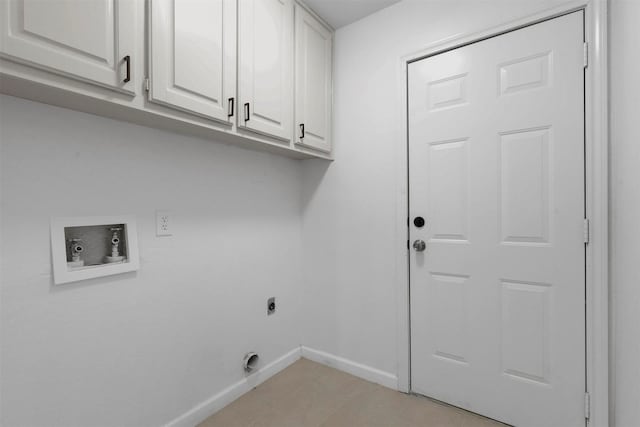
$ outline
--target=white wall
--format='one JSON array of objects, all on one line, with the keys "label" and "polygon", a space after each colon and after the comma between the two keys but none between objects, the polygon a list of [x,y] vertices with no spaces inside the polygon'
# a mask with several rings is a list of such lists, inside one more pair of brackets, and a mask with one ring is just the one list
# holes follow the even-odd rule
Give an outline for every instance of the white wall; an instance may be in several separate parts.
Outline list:
[{"label": "white wall", "polygon": [[[300,164],[296,161],[0,95],[1,263],[1,425],[9,427],[72,426],[156,426],[166,423],[244,377],[240,361],[248,350],[257,350],[266,364],[300,345],[298,310],[300,272],[301,202]],[[136,214],[138,221],[141,269],[137,272],[60,286],[52,285],[50,261],[49,222],[50,216],[105,215]],[[174,237],[155,237],[155,209],[170,209],[175,215]],[[266,299],[276,295],[279,307],[275,316],[266,317]]]},{"label": "white wall", "polygon": [[[438,1],[407,0],[337,31],[335,47],[335,162],[296,161],[0,96],[1,288],[1,424],[6,426],[95,425],[144,426],[164,423],[242,377],[238,360],[247,349],[258,349],[268,362],[299,344],[298,313],[305,316],[302,344],[391,373],[397,374],[396,270],[396,251],[406,242],[396,240],[397,214],[397,153],[401,138],[398,58],[443,38],[488,28],[556,5],[562,0],[446,0]],[[640,214],[640,194],[637,189],[640,149],[637,122],[640,64],[637,27],[640,7],[638,0],[611,0],[611,189],[613,318],[614,322],[615,412],[618,427],[634,427],[640,417],[640,309],[640,274],[635,266],[639,249],[636,221]],[[51,285],[48,228],[49,216],[110,214],[131,213],[138,215],[142,266],[138,273],[55,287]],[[174,237],[154,237],[154,209],[172,209],[177,219]],[[264,320],[264,301],[269,294],[279,297],[278,316]],[[71,169],[78,166],[81,179],[75,179]],[[303,272],[295,267],[302,252]],[[304,290],[296,286],[303,273]],[[303,313],[294,312],[301,300]]]},{"label": "white wall", "polygon": [[[308,318],[303,341],[305,345],[355,361],[396,375],[399,361],[396,353],[397,331],[396,304],[397,270],[407,266],[396,263],[397,252],[406,243],[396,235],[396,227],[406,220],[397,216],[399,171],[395,170],[400,144],[404,144],[400,111],[403,107],[398,76],[400,58],[443,39],[485,29],[559,5],[562,1],[496,1],[456,0],[437,1],[405,0],[400,3],[337,31],[335,46],[335,131],[336,161],[329,165],[310,160],[303,171],[305,186],[303,206],[304,275],[306,287],[305,312]],[[639,170],[640,158],[640,134],[637,127],[640,62],[637,47],[640,43],[637,26],[640,15],[640,0],[612,0],[610,23],[611,32],[612,226],[612,289],[616,294],[612,308],[617,346],[615,353],[615,413],[619,427],[636,426],[640,417],[640,295],[640,274],[636,266],[640,249],[636,224],[640,214]]]},{"label": "white wall", "polygon": [[[397,375],[397,367],[396,270],[405,266],[396,264],[396,252],[405,242],[397,240],[395,229],[406,219],[396,215],[398,171],[394,169],[399,144],[403,144],[400,111],[403,107],[398,92],[398,62],[401,57],[442,39],[487,28],[558,5],[562,1],[494,1],[452,0],[433,2],[406,0],[339,30],[335,37],[335,117],[336,161],[328,167],[321,162],[309,161],[303,172],[305,181],[303,235],[305,244],[304,271],[306,287],[305,312],[309,319],[303,341],[306,345]],[[640,417],[640,276],[637,265],[640,248],[637,221],[640,216],[639,168],[640,158],[640,131],[636,124],[640,107],[640,57],[637,50],[640,40],[637,27],[640,16],[640,0],[610,0],[611,160],[611,246],[612,335],[615,345],[612,349],[612,413],[618,427],[635,427]]]},{"label": "white wall", "polygon": [[406,0],[337,31],[335,45],[334,101],[335,105],[335,162],[328,166],[321,162],[307,161],[303,170],[305,185],[303,208],[304,273],[306,288],[305,313],[309,318],[303,340],[305,345],[397,375],[397,319],[396,302],[397,270],[407,266],[395,263],[397,255],[407,242],[397,237],[396,227],[407,219],[397,217],[399,177],[402,172],[395,170],[404,140],[401,112],[403,108],[399,73],[401,58],[445,38],[482,30],[559,5],[560,1],[464,0],[429,1]]},{"label": "white wall", "polygon": [[638,221],[640,217],[640,129],[637,122],[640,117],[640,64],[638,24],[640,20],[640,0],[612,0],[610,6],[610,126],[611,167],[610,178],[611,200],[610,210],[611,232],[611,271],[613,338],[614,342],[612,364],[615,381],[613,389],[615,422],[618,427],[634,427],[640,424],[640,274],[638,267],[640,255],[640,246]]}]

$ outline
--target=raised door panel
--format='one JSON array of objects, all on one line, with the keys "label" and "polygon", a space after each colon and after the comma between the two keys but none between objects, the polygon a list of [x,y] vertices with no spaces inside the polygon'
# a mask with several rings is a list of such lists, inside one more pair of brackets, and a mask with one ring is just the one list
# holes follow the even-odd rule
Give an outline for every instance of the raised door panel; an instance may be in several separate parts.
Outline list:
[{"label": "raised door panel", "polygon": [[239,21],[239,58],[238,85],[241,114],[238,119],[239,127],[287,141],[292,139],[293,93],[293,65],[292,61],[293,7],[291,0],[239,0],[238,5]]},{"label": "raised door panel", "polygon": [[301,7],[297,6],[295,21],[295,76],[296,84],[295,107],[296,143],[307,147],[326,152],[331,152],[332,75],[332,33],[309,13]]},{"label": "raised door panel", "polygon": [[550,155],[553,151],[550,147],[551,140],[549,128],[544,128],[504,133],[500,137],[500,178],[499,182],[500,216],[501,237],[503,242],[530,244],[535,243],[548,244],[550,235],[549,231],[552,208],[550,205],[551,183],[549,166],[551,162]]},{"label": "raised door panel", "polygon": [[468,186],[469,142],[468,138],[430,142],[426,161],[428,173],[427,190],[428,199],[425,212],[430,220],[431,234],[430,241],[455,242],[468,242],[468,221],[469,217],[468,200]]},{"label": "raised door panel", "polygon": [[181,110],[229,123],[234,114],[235,82],[236,6],[234,0],[154,0],[150,5],[150,100]]},{"label": "raised door panel", "polygon": [[5,0],[0,3],[0,21],[2,30],[0,34],[0,55],[4,58],[44,69],[76,79],[130,93],[134,91],[135,83],[131,62],[138,59],[134,58],[136,15],[135,1],[131,0],[94,0],[90,1],[76,0]]}]

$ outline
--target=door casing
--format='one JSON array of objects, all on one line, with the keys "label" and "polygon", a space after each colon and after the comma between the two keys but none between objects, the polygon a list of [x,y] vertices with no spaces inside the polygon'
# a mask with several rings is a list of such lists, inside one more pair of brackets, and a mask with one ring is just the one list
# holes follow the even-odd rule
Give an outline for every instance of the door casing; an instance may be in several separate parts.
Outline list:
[{"label": "door casing", "polygon": [[399,102],[403,106],[397,141],[400,154],[397,158],[396,196],[396,235],[399,241],[396,262],[398,390],[411,393],[409,274],[409,252],[405,242],[409,241],[408,214],[408,160],[407,73],[408,63],[499,35],[579,10],[585,10],[584,32],[588,47],[588,65],[585,71],[585,190],[586,214],[590,224],[589,242],[586,246],[586,381],[589,397],[589,425],[609,426],[609,380],[608,257],[608,123],[607,52],[607,0],[578,0],[517,20],[479,32],[457,37],[433,44],[401,58],[398,71],[398,92],[402,98]]}]

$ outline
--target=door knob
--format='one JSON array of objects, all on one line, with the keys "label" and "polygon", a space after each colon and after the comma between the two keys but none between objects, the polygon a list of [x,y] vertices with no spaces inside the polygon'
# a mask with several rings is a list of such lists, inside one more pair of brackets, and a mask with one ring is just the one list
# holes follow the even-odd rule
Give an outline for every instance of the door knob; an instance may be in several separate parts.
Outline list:
[{"label": "door knob", "polygon": [[415,240],[413,243],[413,247],[417,252],[421,252],[425,250],[426,248],[426,243],[422,240]]}]

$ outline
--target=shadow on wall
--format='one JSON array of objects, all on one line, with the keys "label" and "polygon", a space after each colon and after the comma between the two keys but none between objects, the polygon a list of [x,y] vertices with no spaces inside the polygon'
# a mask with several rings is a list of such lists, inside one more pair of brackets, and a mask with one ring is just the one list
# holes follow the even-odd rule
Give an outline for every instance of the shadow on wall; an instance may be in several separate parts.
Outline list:
[{"label": "shadow on wall", "polygon": [[328,170],[333,163],[325,160],[313,159],[309,159],[307,160],[302,160],[303,166],[302,166],[305,171],[304,175],[301,210],[304,214],[309,204],[314,197],[316,192],[323,180]]},{"label": "shadow on wall", "polygon": [[102,285],[114,285],[118,282],[128,283],[133,279],[137,278],[139,272],[135,271],[132,271],[109,276],[87,279],[75,282],[60,284],[55,284],[53,277],[53,272],[51,272],[51,276],[49,282],[49,294],[62,293],[73,291],[91,286]]}]

